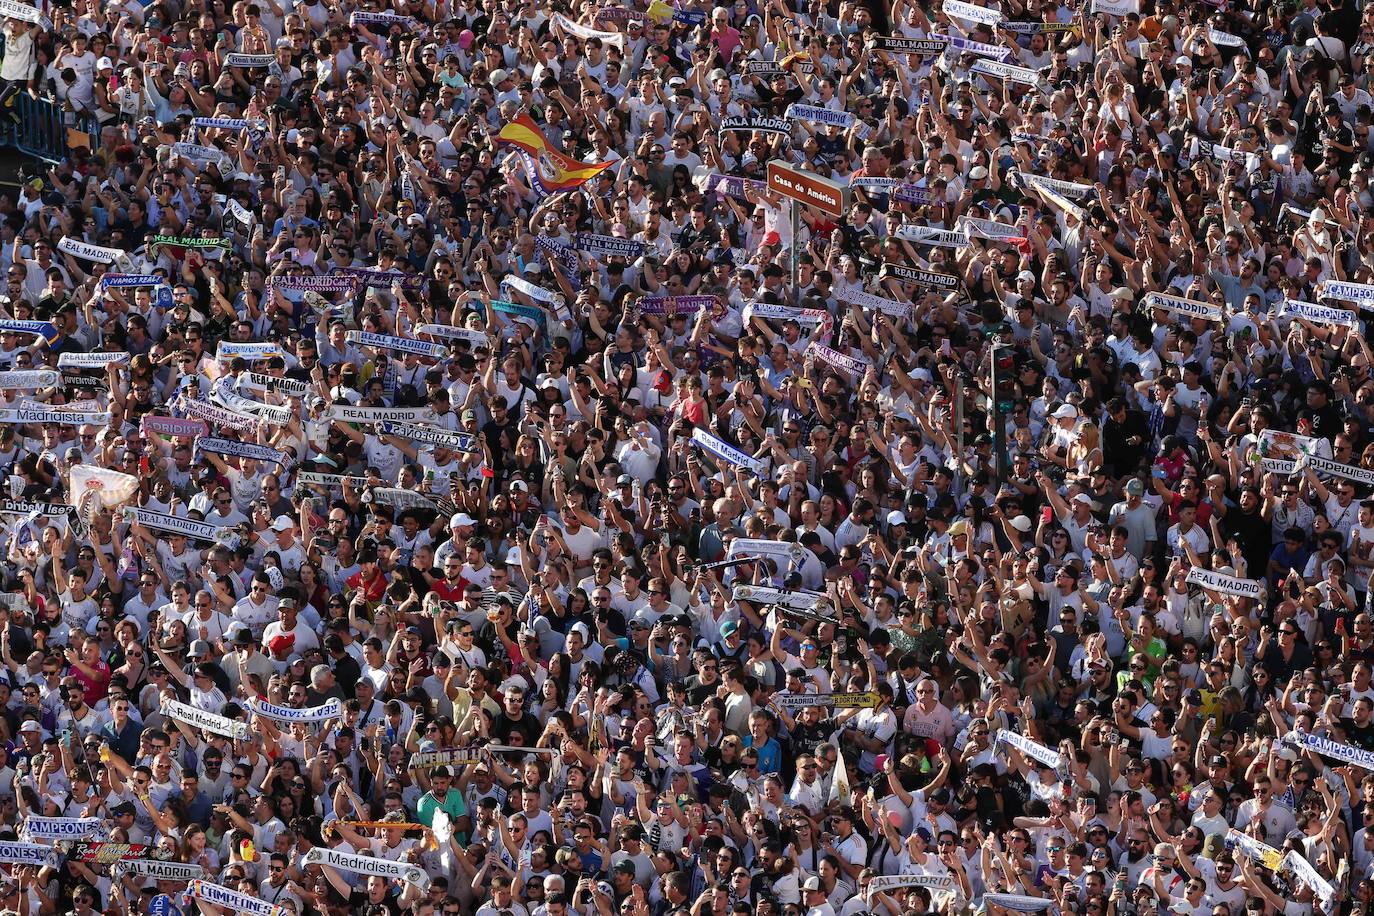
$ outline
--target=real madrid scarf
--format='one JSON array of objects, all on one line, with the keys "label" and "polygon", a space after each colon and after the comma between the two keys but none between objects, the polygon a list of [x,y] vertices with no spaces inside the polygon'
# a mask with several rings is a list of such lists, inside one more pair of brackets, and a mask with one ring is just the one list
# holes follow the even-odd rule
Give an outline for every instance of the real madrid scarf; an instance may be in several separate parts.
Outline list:
[{"label": "real madrid scarf", "polygon": [[387,420],[382,420],[377,427],[382,434],[395,436],[426,445],[440,447],[467,452],[476,451],[476,438],[469,434],[410,423]]},{"label": "real madrid scarf", "polygon": [[349,341],[365,346],[414,354],[429,358],[442,359],[447,355],[447,348],[439,344],[364,331],[349,331],[346,336]]},{"label": "real madrid scarf", "polygon": [[275,463],[283,467],[287,465],[289,458],[285,452],[262,445],[215,437],[198,437],[195,442],[195,450],[197,454],[205,452],[266,462]]},{"label": "real madrid scarf", "polygon": [[759,458],[755,458],[703,429],[699,427],[693,430],[692,443],[725,462],[749,469],[757,475],[763,475],[767,468],[767,462]]},{"label": "real madrid scarf", "polygon": [[175,516],[133,506],[124,506],[121,511],[125,522],[136,523],[149,530],[178,534],[198,540],[212,543],[216,541],[220,526],[192,519]]}]

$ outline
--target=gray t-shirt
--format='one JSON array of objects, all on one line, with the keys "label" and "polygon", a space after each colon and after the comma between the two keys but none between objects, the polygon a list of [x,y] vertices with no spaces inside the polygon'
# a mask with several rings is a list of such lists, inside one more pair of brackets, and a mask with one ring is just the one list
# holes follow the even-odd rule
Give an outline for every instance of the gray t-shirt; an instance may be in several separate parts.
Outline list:
[{"label": "gray t-shirt", "polygon": [[1114,505],[1110,511],[1109,518],[1111,525],[1123,525],[1128,530],[1126,550],[1138,559],[1143,559],[1147,550],[1147,544],[1156,540],[1155,511],[1143,501],[1134,509],[1130,509],[1124,500]]}]

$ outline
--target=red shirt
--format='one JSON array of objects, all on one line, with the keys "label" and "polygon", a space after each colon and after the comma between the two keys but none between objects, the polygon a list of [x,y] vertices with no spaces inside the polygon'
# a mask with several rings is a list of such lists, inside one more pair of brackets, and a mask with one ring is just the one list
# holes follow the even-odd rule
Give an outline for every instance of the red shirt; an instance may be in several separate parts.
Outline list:
[{"label": "red shirt", "polygon": [[[1198,500],[1194,523],[1206,529],[1213,512],[1213,508],[1209,502],[1205,500]],[[1170,525],[1178,523],[1178,511],[1184,500],[1182,496],[1176,493],[1167,505]]]},{"label": "red shirt", "polygon": [[108,664],[101,659],[92,666],[97,677],[89,678],[80,667],[71,666],[68,671],[68,675],[79,681],[82,687],[86,705],[94,706],[106,697],[112,673]]},{"label": "red shirt", "polygon": [[455,602],[461,601],[467,584],[465,580],[460,576],[457,582],[451,585],[446,578],[439,578],[430,589],[437,594],[441,600]]},{"label": "red shirt", "polygon": [[384,596],[387,585],[387,577],[377,568],[372,579],[364,585],[361,571],[353,575],[346,580],[346,586],[352,590],[362,590],[366,601],[370,604],[381,601]]}]

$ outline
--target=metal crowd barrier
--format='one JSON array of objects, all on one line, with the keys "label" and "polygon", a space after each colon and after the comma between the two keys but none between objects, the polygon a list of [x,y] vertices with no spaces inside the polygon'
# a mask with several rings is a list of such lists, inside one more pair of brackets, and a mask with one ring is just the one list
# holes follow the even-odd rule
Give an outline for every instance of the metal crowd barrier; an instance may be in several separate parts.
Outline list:
[{"label": "metal crowd barrier", "polygon": [[55,164],[67,158],[71,145],[68,130],[86,134],[85,145],[93,151],[99,144],[99,128],[93,118],[78,118],[65,113],[59,104],[43,99],[34,99],[23,91],[15,97],[14,110],[17,120],[0,115],[0,146],[12,147],[23,153]]}]

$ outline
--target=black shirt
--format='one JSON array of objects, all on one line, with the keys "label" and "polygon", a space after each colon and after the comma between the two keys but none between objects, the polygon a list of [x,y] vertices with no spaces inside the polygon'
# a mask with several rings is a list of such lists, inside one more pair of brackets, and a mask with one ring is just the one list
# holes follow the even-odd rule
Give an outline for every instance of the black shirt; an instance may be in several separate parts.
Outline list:
[{"label": "black shirt", "polygon": [[1374,750],[1374,720],[1364,726],[1360,726],[1351,718],[1341,717],[1340,724],[1348,742],[1366,751]]},{"label": "black shirt", "polygon": [[[513,411],[507,411],[508,422],[502,425],[493,419],[484,425],[481,430],[491,451],[493,464],[499,465],[504,462],[507,448],[513,450],[519,435],[519,426],[514,418],[518,415]],[[502,443],[502,432],[506,433],[507,444]]]},{"label": "black shirt", "polygon": [[336,682],[346,699],[354,699],[356,694],[356,686],[362,675],[360,666],[356,659],[345,650],[339,658],[332,660]]},{"label": "black shirt", "polygon": [[1124,418],[1119,423],[1109,416],[1102,423],[1103,463],[1109,473],[1115,476],[1122,476],[1132,473],[1138,465],[1148,436],[1148,429],[1145,419],[1139,412],[1128,409]]},{"label": "black shirt", "polygon": [[504,744],[511,744],[511,735],[520,734],[523,739],[523,746],[530,747],[534,746],[541,731],[538,721],[528,713],[522,712],[520,718],[512,720],[508,714],[504,713],[495,719],[492,726],[492,732]]},{"label": "black shirt", "polygon": [[721,683],[718,677],[714,683],[708,685],[702,683],[699,675],[691,675],[685,681],[686,691],[690,705],[698,707],[709,697],[714,696]]},{"label": "black shirt", "polygon": [[1259,571],[1267,568],[1268,559],[1273,549],[1271,524],[1258,510],[1246,513],[1239,508],[1232,508],[1221,521],[1222,530],[1229,536],[1235,538],[1240,547],[1248,569],[1252,571]]},{"label": "black shirt", "polygon": [[[351,912],[360,913],[365,911],[371,905],[367,891],[355,891],[349,896],[348,907]],[[379,905],[385,908],[391,916],[400,916],[401,911],[395,894],[388,893]]]}]

